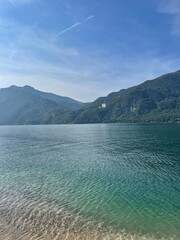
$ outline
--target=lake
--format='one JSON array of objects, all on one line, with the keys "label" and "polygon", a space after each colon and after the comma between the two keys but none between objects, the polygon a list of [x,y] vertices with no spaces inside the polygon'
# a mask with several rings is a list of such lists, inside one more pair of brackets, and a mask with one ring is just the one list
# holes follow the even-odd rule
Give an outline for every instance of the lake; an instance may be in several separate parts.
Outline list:
[{"label": "lake", "polygon": [[39,126],[0,126],[0,239],[24,240],[35,239],[57,240],[71,239],[99,239],[138,239],[180,239],[180,124],[91,124],[87,125],[61,125]]}]

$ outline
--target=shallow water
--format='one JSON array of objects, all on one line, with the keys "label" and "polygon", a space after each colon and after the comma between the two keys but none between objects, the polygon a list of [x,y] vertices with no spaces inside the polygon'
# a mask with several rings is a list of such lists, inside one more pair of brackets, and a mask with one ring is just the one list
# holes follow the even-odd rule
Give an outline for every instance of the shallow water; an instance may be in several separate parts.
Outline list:
[{"label": "shallow water", "polygon": [[2,239],[22,240],[37,239],[93,239],[180,239],[180,124],[172,124],[132,125],[128,124],[96,124],[92,125],[30,126],[6,126],[0,127],[0,230]]}]

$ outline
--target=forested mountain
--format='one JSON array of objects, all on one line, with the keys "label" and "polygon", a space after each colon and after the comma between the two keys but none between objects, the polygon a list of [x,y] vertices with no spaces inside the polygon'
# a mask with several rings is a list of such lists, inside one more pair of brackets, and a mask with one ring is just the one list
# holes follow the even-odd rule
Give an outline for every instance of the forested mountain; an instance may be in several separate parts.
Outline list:
[{"label": "forested mountain", "polygon": [[11,86],[12,87],[1,89],[0,92],[0,124],[49,124],[58,123],[62,120],[62,116],[67,113],[73,110],[78,109],[83,106],[83,103],[74,100],[70,98],[58,96],[54,94],[49,93],[45,93],[34,89],[34,88],[27,86],[23,87]]},{"label": "forested mountain", "polygon": [[28,92],[32,94],[37,95],[45,99],[47,99],[53,101],[57,103],[63,107],[65,107],[71,110],[76,110],[80,108],[84,105],[84,103],[77,101],[68,97],[67,97],[56,95],[52,93],[43,92],[35,89],[33,87],[29,86],[24,86],[23,89],[24,90],[27,92]]},{"label": "forested mountain", "polygon": [[137,86],[126,89],[121,90],[118,92],[111,93],[106,97],[101,97],[89,105],[84,109],[74,112],[74,114],[71,113],[71,120],[75,123],[87,123],[110,122],[159,122],[178,121],[178,118],[180,118],[180,71],[177,72],[166,74],[153,80],[149,80]]},{"label": "forested mountain", "polygon": [[166,74],[153,80],[149,80],[137,86],[111,93],[106,97],[101,97],[92,103],[86,104],[76,101],[70,98],[58,96],[51,93],[45,93],[28,86],[22,87],[11,86],[0,90],[0,124],[49,124],[72,123],[92,123],[115,122],[177,122],[180,118],[180,71],[177,72]]}]

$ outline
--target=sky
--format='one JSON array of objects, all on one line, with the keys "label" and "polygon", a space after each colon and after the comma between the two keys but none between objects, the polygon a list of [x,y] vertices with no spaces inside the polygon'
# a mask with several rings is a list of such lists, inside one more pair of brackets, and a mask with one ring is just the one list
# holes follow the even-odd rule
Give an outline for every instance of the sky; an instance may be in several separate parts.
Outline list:
[{"label": "sky", "polygon": [[67,96],[84,102],[92,101],[101,96],[105,96],[109,93],[133,86],[166,73],[175,71],[180,69],[180,0],[93,0],[89,1],[81,0],[0,0],[0,88],[8,87],[12,85],[22,86],[29,85],[40,90],[48,92],[52,92],[62,96]]}]

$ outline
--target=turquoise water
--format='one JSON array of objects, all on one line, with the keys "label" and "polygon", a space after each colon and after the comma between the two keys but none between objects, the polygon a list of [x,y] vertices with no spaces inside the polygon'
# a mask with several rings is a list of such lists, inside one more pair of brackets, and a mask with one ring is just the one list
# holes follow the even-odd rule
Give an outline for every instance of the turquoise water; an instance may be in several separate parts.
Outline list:
[{"label": "turquoise water", "polygon": [[154,124],[150,125],[110,124],[96,124],[92,125],[28,126],[0,126],[0,231],[4,239],[69,239],[176,239],[180,239],[180,124]]}]

